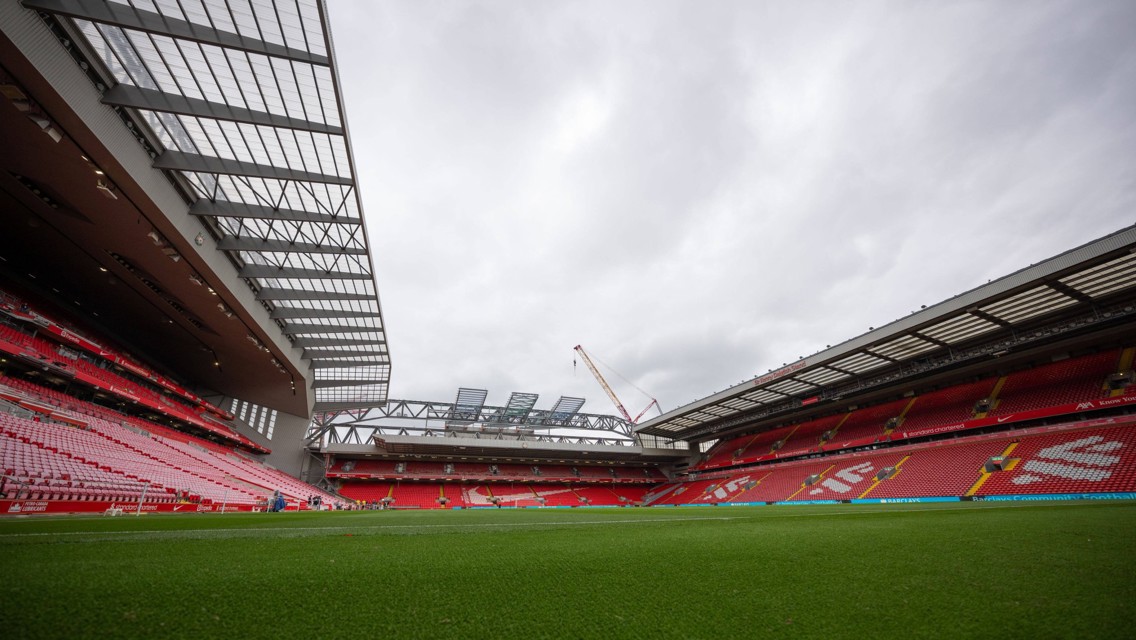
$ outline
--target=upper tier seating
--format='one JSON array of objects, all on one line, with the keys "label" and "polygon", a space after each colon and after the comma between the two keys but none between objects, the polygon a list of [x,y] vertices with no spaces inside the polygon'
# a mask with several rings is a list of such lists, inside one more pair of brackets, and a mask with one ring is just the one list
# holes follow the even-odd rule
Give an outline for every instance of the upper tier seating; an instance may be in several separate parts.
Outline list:
[{"label": "upper tier seating", "polygon": [[1104,397],[1107,376],[1117,370],[1120,352],[1113,350],[1087,356],[1056,362],[1017,372],[1008,376],[1000,392],[997,405],[988,415],[995,416],[1005,416],[1018,412],[1044,408]]},{"label": "upper tier seating", "polygon": [[990,396],[998,378],[988,378],[975,382],[953,386],[918,396],[899,427],[899,431],[912,431],[960,423],[973,417],[975,404]]},{"label": "upper tier seating", "polygon": [[[234,441],[255,449],[260,447],[228,426],[216,419],[206,420],[199,415],[197,408],[188,404],[183,399],[170,396],[126,378],[86,360],[72,356],[73,351],[61,352],[59,346],[41,338],[28,335],[5,325],[0,325],[0,339],[32,351],[42,360],[53,362],[60,366],[86,375],[102,382],[104,387],[124,398],[141,399],[152,407],[158,408],[178,419],[219,434]],[[31,384],[4,377],[3,382],[15,388],[21,388],[21,384]]]},{"label": "upper tier seating", "polygon": [[725,466],[730,464],[737,458],[739,453],[744,451],[747,445],[754,440],[755,435],[751,434],[750,434],[726,440],[721,440],[715,444],[707,454],[707,460],[699,466],[708,467],[712,467]]},{"label": "upper tier seating", "polygon": [[604,466],[587,466],[512,464],[506,463],[430,462],[414,461],[400,462],[384,460],[337,460],[328,470],[329,477],[367,475],[385,477],[436,479],[441,478],[484,480],[488,479],[509,480],[521,480],[540,483],[548,482],[605,481],[646,483],[650,484],[666,479],[658,468]]},{"label": "upper tier seating", "polygon": [[843,414],[821,418],[802,423],[792,430],[785,443],[777,452],[779,458],[819,450],[821,435],[834,428],[844,418]]},{"label": "upper tier seating", "polygon": [[770,453],[773,444],[785,438],[793,427],[787,427],[756,434],[752,434],[718,443],[710,452],[710,458],[700,466],[705,468],[725,466],[748,459],[755,459]]},{"label": "upper tier seating", "polygon": [[911,401],[909,398],[860,409],[852,412],[841,422],[833,439],[825,445],[825,450],[840,449],[844,443],[858,441],[863,439],[876,440],[882,439],[888,421],[894,418],[898,418]]}]

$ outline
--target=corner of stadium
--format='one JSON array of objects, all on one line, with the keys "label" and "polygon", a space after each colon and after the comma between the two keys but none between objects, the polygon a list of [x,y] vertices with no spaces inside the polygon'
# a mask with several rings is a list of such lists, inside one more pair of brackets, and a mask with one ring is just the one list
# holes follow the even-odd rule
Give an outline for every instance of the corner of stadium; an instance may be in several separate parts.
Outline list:
[{"label": "corner of stadium", "polygon": [[[297,531],[327,526],[326,536],[386,535],[384,527],[479,527],[504,539],[511,527],[550,533],[558,521],[600,547],[611,522],[648,522],[650,536],[618,543],[704,557],[696,537],[666,548],[667,533],[700,520],[777,516],[869,513],[867,504],[897,514],[967,509],[969,530],[1031,504],[1127,505],[1136,495],[1136,226],[1119,230],[648,420],[583,411],[584,399],[513,392],[502,406],[487,404],[488,390],[462,387],[452,397],[413,400],[388,397],[392,366],[371,252],[383,229],[366,229],[324,2],[190,3],[64,0],[2,0],[0,9],[0,437],[0,513],[8,523],[93,522],[147,531],[211,521],[207,528],[263,526],[272,511],[298,512]],[[570,617],[563,627],[503,627],[474,619],[465,627],[415,627],[410,613],[377,626],[395,637],[604,636],[602,623]],[[740,627],[696,617],[704,627],[613,626],[615,637],[719,637],[741,633]],[[628,588],[649,603],[669,589],[716,590],[688,573]],[[266,629],[179,626],[182,636],[265,635]],[[0,530],[12,572],[27,534]],[[1112,621],[1133,621],[1131,604],[1111,602]],[[1113,579],[1133,594],[1129,558]],[[431,578],[448,580],[462,563],[454,559]],[[59,629],[43,622],[27,635],[54,636]],[[187,532],[177,539],[215,543],[209,535]],[[567,560],[549,575],[573,575]],[[440,600],[475,596],[451,589]],[[843,635],[820,626],[806,635]],[[90,518],[23,517],[86,513]],[[430,625],[448,617],[438,605]],[[1089,590],[1085,598],[1122,597]],[[993,582],[1005,567],[989,566]]]}]

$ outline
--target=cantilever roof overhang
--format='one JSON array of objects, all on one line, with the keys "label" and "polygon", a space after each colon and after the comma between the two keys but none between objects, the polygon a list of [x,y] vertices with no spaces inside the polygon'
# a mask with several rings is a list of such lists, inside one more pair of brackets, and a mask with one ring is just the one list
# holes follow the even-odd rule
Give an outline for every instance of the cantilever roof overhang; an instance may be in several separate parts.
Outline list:
[{"label": "cantilever roof overhang", "polygon": [[326,406],[372,406],[386,401],[390,371],[389,355],[327,23],[326,6],[319,0],[110,0],[23,0],[23,6],[54,18],[92,66],[84,69],[102,91],[102,102],[115,109],[153,159],[152,167],[165,173],[187,199],[187,213],[200,219],[214,236],[216,250],[226,255],[285,338],[304,350],[317,411]]},{"label": "cantilever roof overhang", "polygon": [[1127,318],[1129,324],[1133,323],[1133,298],[1136,294],[1136,227],[1130,227],[961,294],[840,344],[642,423],[635,430],[640,433],[682,440],[701,440],[751,424],[782,407],[801,407],[817,401],[829,389],[898,369],[926,358],[1034,326],[1048,318],[1080,312]]}]

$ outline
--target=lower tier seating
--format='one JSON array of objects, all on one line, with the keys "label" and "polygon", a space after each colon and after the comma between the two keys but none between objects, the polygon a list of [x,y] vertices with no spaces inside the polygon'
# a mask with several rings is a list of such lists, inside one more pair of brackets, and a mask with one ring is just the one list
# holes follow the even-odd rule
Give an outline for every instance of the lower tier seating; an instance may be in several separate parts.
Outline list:
[{"label": "lower tier seating", "polygon": [[983,441],[966,444],[947,444],[914,451],[900,463],[895,474],[879,484],[864,497],[873,498],[927,497],[934,496],[963,496],[980,478],[983,465],[990,457],[998,455],[1007,446],[1004,441]]},{"label": "lower tier seating", "polygon": [[54,405],[61,415],[76,424],[70,424],[0,412],[0,471],[4,475],[0,497],[23,498],[166,502],[175,500],[219,504],[256,506],[278,489],[292,505],[317,496],[328,506],[341,499],[221,445],[202,440],[161,427],[80,400],[25,383],[27,389],[44,392],[36,395],[38,401]]},{"label": "lower tier seating", "polygon": [[[899,447],[875,452],[829,456],[819,459],[762,465],[657,488],[648,495],[652,505],[720,502],[767,502],[853,499],[857,498],[950,497],[1053,493],[1095,493],[1136,492],[1136,418],[1129,417],[1121,426],[1090,428],[1078,423],[1032,429],[1005,436],[977,436],[956,441]],[[1002,470],[986,471],[986,463],[1002,457]]]},{"label": "lower tier seating", "polygon": [[393,504],[394,508],[412,508],[427,509],[438,508],[442,506],[438,499],[442,497],[442,485],[438,483],[420,483],[400,482],[394,484],[390,495],[394,500]]},{"label": "lower tier seating", "polygon": [[1116,428],[1082,430],[1023,437],[1012,449],[1005,453],[1007,470],[992,473],[975,495],[1060,493],[1103,492],[1136,492],[1136,426],[1130,425]]}]

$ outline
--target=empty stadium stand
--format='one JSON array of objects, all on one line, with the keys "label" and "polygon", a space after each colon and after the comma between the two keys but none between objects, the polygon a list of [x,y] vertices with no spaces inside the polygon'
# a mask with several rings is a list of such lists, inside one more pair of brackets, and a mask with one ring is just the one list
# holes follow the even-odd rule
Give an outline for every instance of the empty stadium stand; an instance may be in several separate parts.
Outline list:
[{"label": "empty stadium stand", "polygon": [[996,382],[997,378],[989,378],[975,382],[960,384],[918,396],[904,418],[896,427],[911,431],[960,423],[975,416],[975,404],[990,397]]},{"label": "empty stadium stand", "polygon": [[[967,498],[993,495],[1123,493],[1136,492],[1136,416],[1105,420],[1118,426],[1091,428],[1092,421],[1043,426],[916,445],[903,445],[874,452],[840,453],[816,459],[779,462],[754,466],[656,488],[646,495],[651,505],[672,505],[725,502],[846,501],[863,498],[872,499],[939,497]],[[986,468],[992,460],[997,462],[996,468]]]},{"label": "empty stadium stand", "polygon": [[6,499],[91,501],[160,504],[178,502],[252,508],[260,505],[277,490],[294,506],[318,495],[326,504],[334,504],[339,498],[244,456],[236,450],[130,416],[22,380],[2,377],[0,382],[5,412],[0,412],[0,453],[2,457],[3,489],[0,493]]},{"label": "empty stadium stand", "polygon": [[864,493],[862,497],[881,498],[948,496],[963,496],[979,480],[983,465],[989,458],[998,455],[1007,445],[1002,441],[982,441],[966,444],[944,443],[940,446],[925,447],[911,453],[897,464],[894,474]]},{"label": "empty stadium stand", "polygon": [[1081,430],[1025,436],[1004,451],[1005,462],[1002,470],[991,473],[975,491],[975,495],[1090,493],[1099,492],[1136,492],[1136,425],[1129,424],[1121,427]]},{"label": "empty stadium stand", "polygon": [[401,509],[410,508],[426,509],[441,508],[439,500],[443,495],[441,483],[421,483],[402,482],[394,484],[390,496],[394,501],[394,506]]},{"label": "empty stadium stand", "polygon": [[1006,416],[1019,412],[1069,404],[1106,396],[1106,380],[1108,375],[1117,371],[1120,351],[1107,351],[1097,354],[1055,362],[1018,372],[1008,376],[1001,390],[995,407],[989,413],[993,416]]},{"label": "empty stadium stand", "polygon": [[[1136,441],[1136,426],[1118,426],[1096,430],[1066,425],[1017,428],[1018,420],[1037,416],[1058,417],[1077,403],[1118,396],[1108,379],[1132,364],[1120,349],[1110,349],[903,397],[720,441],[693,470],[698,477],[671,483],[658,467],[640,465],[347,459],[337,460],[325,471],[328,478],[341,480],[340,495],[349,501],[405,509],[481,507],[554,507],[706,504],[728,502],[784,502],[941,497],[975,497],[1024,494],[1125,492],[1136,490],[1132,448]],[[279,491],[295,504],[314,496],[333,506],[342,499],[261,464],[232,445],[249,442],[223,424],[224,412],[213,412],[210,432],[225,436],[219,441],[204,440],[187,432],[126,414],[20,377],[0,376],[0,497],[8,499],[157,504],[262,505],[270,493]],[[176,394],[86,358],[73,347],[0,323],[0,340],[9,354],[19,352],[75,373],[77,379],[102,382],[93,389],[112,389],[192,425],[206,424],[189,394]],[[965,436],[907,446],[906,437],[932,432]],[[1011,438],[994,433],[975,439],[966,435],[974,429],[1017,429]]]}]

